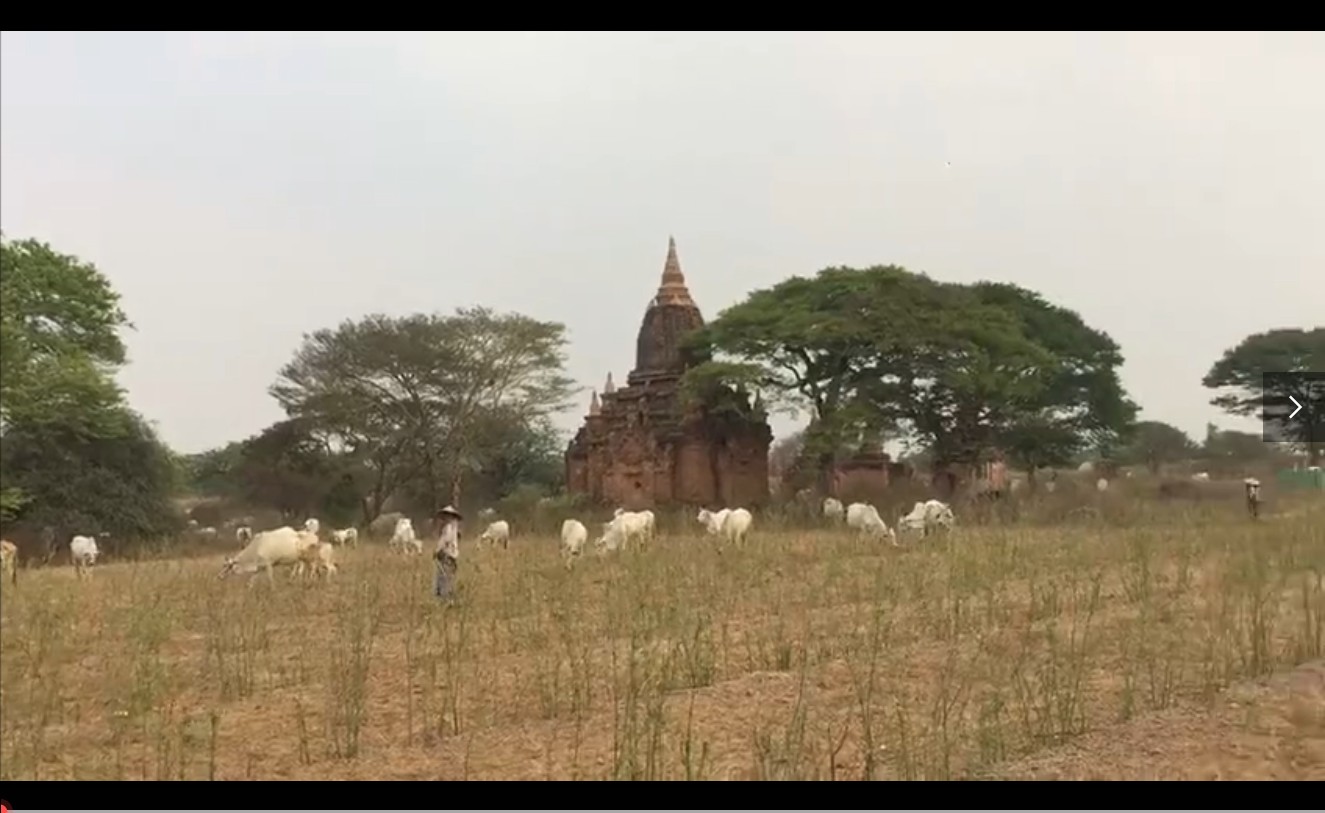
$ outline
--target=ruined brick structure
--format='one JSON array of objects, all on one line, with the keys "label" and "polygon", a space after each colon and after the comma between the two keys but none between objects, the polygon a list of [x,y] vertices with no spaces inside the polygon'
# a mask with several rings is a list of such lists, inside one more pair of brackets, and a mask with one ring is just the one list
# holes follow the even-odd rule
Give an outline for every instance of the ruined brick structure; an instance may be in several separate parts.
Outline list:
[{"label": "ruined brick structure", "polygon": [[870,442],[862,445],[855,455],[837,464],[833,473],[831,495],[837,497],[875,498],[888,489],[893,468],[890,456],[882,451],[881,446],[876,442]]},{"label": "ruined brick structure", "polygon": [[672,504],[754,507],[768,499],[768,451],[773,436],[758,402],[742,405],[738,415],[728,411],[717,417],[698,407],[684,408],[677,388],[687,366],[680,349],[681,341],[705,322],[691,297],[681,270],[674,241],[670,239],[661,284],[645,313],[636,341],[636,362],[624,387],[616,388],[609,372],[601,397],[594,391],[587,418],[566,452],[566,476],[568,492],[588,495],[596,501],[633,510]]}]

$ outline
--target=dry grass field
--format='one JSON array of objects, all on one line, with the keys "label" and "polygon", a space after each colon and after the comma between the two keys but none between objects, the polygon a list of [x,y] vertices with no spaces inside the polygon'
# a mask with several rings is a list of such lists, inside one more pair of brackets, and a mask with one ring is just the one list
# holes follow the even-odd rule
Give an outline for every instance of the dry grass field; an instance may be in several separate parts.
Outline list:
[{"label": "dry grass field", "polygon": [[[897,549],[853,540],[842,532],[761,529],[742,550],[721,550],[689,529],[660,537],[649,549],[561,566],[555,538],[518,535],[508,551],[476,548],[471,527],[462,555],[460,599],[450,607],[431,599],[431,560],[393,557],[378,543],[343,552],[341,574],[327,584],[218,580],[220,557],[105,563],[81,586],[68,566],[24,571],[16,588],[4,584],[0,637],[0,779],[930,779],[1033,776],[1322,778],[1325,767],[1324,669],[1278,684],[1266,678],[1325,655],[1325,510],[1319,501],[1282,504],[1260,522],[1250,521],[1234,499],[1211,504],[1127,505],[1123,523],[1092,512],[1053,526],[960,523],[953,535]],[[1241,732],[1259,759],[1274,740],[1272,768],[1215,759]],[[1281,699],[1270,718],[1248,712],[1273,691]]]}]

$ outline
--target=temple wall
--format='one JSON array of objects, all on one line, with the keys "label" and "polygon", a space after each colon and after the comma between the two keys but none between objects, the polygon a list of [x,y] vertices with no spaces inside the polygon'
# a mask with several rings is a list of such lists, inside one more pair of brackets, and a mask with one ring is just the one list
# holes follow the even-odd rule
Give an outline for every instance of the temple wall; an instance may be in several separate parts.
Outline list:
[{"label": "temple wall", "polygon": [[590,492],[588,472],[588,461],[582,458],[567,456],[565,476],[567,492],[572,493],[586,493]]},{"label": "temple wall", "polygon": [[603,500],[631,511],[653,506],[656,492],[654,461],[657,457],[657,445],[647,427],[637,425],[619,429],[608,437],[605,449],[602,483]]},{"label": "temple wall", "polygon": [[873,501],[882,497],[887,490],[890,482],[888,463],[884,462],[876,465],[866,464],[845,464],[839,468],[834,477],[834,496],[845,502],[856,501]]},{"label": "temple wall", "polygon": [[724,507],[751,507],[765,505],[769,499],[768,480],[768,446],[771,434],[765,426],[766,435],[744,434],[729,438],[717,448],[720,473],[719,497]]},{"label": "temple wall", "polygon": [[713,451],[705,438],[691,438],[684,440],[676,452],[676,463],[674,471],[674,497],[676,501],[693,505],[709,505],[713,503],[718,492],[717,483],[714,476]]}]

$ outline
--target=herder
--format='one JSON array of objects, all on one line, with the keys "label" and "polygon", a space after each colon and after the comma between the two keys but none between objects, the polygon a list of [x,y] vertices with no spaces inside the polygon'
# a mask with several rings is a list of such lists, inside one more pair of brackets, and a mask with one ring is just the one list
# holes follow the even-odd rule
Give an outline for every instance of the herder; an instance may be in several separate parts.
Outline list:
[{"label": "herder", "polygon": [[1259,518],[1259,507],[1261,499],[1260,494],[1260,483],[1258,479],[1251,477],[1247,477],[1244,481],[1247,509],[1252,518]]},{"label": "herder", "polygon": [[439,525],[438,546],[435,554],[436,568],[434,595],[438,598],[446,599],[451,596],[454,586],[458,565],[461,514],[450,504],[436,512],[435,521]]}]

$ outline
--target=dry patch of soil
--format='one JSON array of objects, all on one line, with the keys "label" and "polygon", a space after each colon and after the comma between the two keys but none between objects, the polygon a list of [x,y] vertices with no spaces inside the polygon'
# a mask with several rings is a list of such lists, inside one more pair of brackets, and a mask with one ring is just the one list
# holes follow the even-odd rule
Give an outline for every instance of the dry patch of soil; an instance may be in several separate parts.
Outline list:
[{"label": "dry patch of soil", "polygon": [[1008,764],[990,773],[992,778],[1026,780],[1325,780],[1325,661],[1317,661],[1261,680],[1237,685],[1219,697],[1211,708],[1186,703],[1088,734],[1058,749]]}]

